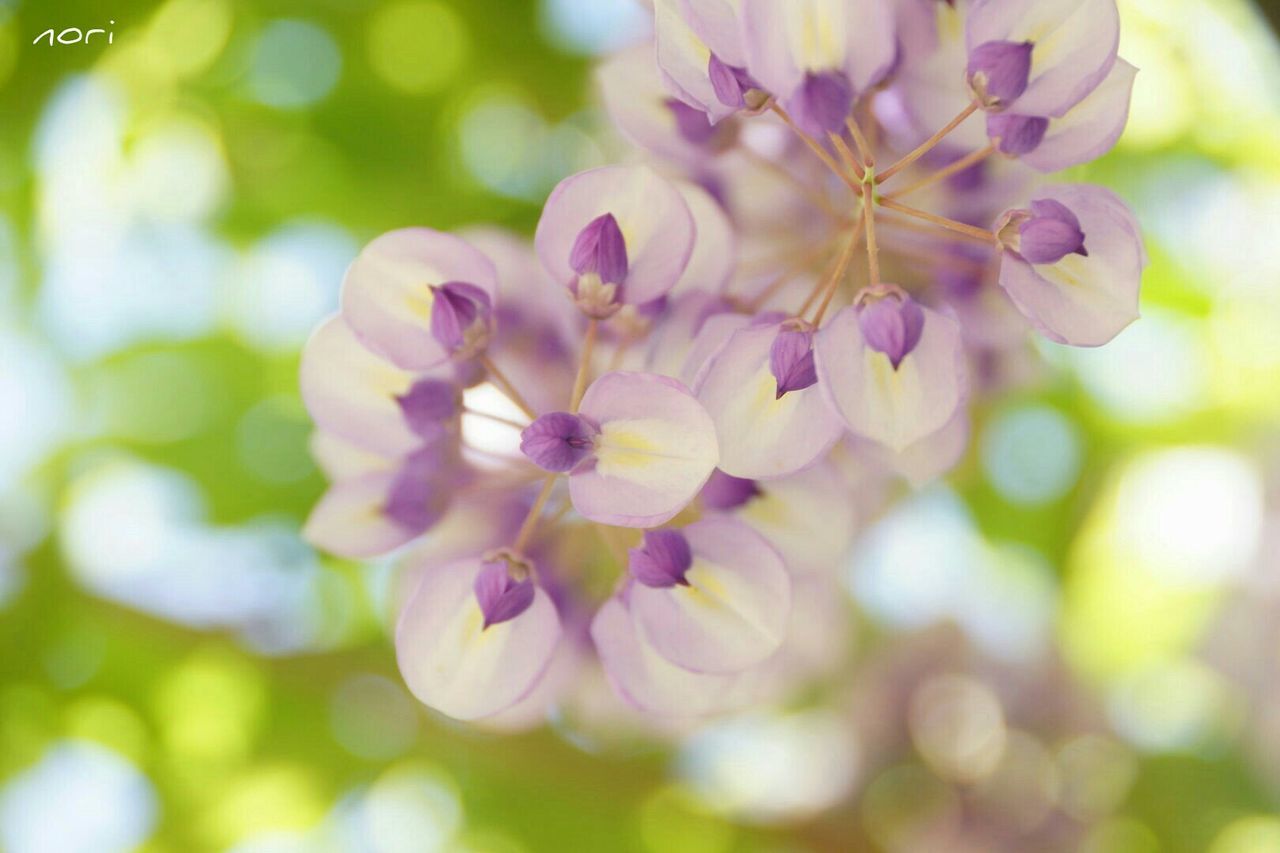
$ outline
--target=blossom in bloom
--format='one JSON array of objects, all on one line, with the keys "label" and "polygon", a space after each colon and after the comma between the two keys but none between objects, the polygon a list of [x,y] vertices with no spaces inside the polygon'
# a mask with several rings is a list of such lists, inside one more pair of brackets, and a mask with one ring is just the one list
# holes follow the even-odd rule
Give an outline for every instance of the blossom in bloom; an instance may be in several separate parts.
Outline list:
[{"label": "blossom in bloom", "polygon": [[965,365],[960,330],[955,321],[896,293],[842,310],[816,335],[817,375],[829,399],[851,432],[900,450],[943,427],[955,413],[965,395]]},{"label": "blossom in bloom", "polygon": [[721,674],[698,673],[676,665],[658,653],[644,635],[630,610],[631,594],[636,585],[633,581],[600,606],[591,623],[590,636],[610,683],[624,700],[641,710],[659,715],[683,718],[696,717],[723,711],[734,705],[735,691],[743,677],[741,673]]},{"label": "blossom in bloom", "polygon": [[1021,313],[1052,341],[1079,346],[1097,346],[1107,343],[1138,317],[1141,276],[1146,263],[1139,227],[1130,210],[1113,192],[1101,187],[1078,184],[1044,188],[1028,208],[1011,210],[1003,216],[998,230],[1002,251],[999,282]]},{"label": "blossom in bloom", "polygon": [[955,467],[970,446],[970,409],[1039,380],[1044,368],[1026,341],[1034,330],[1065,345],[1099,346],[1136,318],[1145,253],[1134,217],[1114,194],[1096,187],[1042,183],[1038,175],[1081,164],[1110,150],[1126,122],[1135,69],[1116,56],[1114,0],[655,0],[655,39],[605,61],[598,76],[609,117],[635,149],[625,162],[567,177],[548,198],[532,241],[482,227],[459,238],[424,229],[397,230],[370,243],[348,272],[339,315],[322,323],[302,354],[302,397],[318,428],[311,446],[330,483],[304,530],[316,546],[356,560],[393,553],[406,570],[392,592],[401,607],[395,647],[405,682],[427,706],[498,731],[525,729],[552,715],[570,727],[613,731],[620,724],[663,736],[720,713],[848,692],[809,689],[847,670],[851,620],[840,594],[858,537],[907,487],[918,488]]},{"label": "blossom in bloom", "polygon": [[986,109],[1042,117],[1061,117],[1102,83],[1114,64],[1119,40],[1119,18],[1115,0],[973,0],[966,22],[966,43],[968,51],[967,79],[975,98]]},{"label": "blossom in bloom", "polygon": [[342,313],[346,322],[365,347],[406,370],[428,370],[456,357],[467,357],[487,342],[497,286],[493,263],[461,238],[424,228],[408,228],[383,234],[367,246],[349,268],[342,286]]},{"label": "blossom in bloom", "polygon": [[667,377],[633,372],[612,372],[601,377],[587,389],[578,414],[556,413],[542,416],[523,432],[522,445],[525,454],[544,470],[570,473],[570,493],[574,507],[587,519],[606,524],[631,527],[650,527],[666,523],[692,501],[716,467],[719,456],[714,425],[705,410],[683,384]]},{"label": "blossom in bloom", "polygon": [[491,716],[513,705],[531,691],[548,665],[562,634],[558,611],[544,590],[534,583],[529,565],[502,553],[489,559],[471,559],[426,571],[401,614],[395,633],[398,664],[409,688],[422,702],[449,716],[465,721]]},{"label": "blossom in bloom", "polygon": [[583,312],[602,319],[612,315],[623,305],[642,305],[663,297],[676,285],[692,257],[696,230],[692,216],[679,190],[649,167],[606,167],[575,175],[560,183],[548,199],[534,239],[543,266],[554,279],[570,289]]},{"label": "blossom in bloom", "polygon": [[772,325],[741,329],[733,334],[701,371],[694,391],[715,422],[720,449],[719,468],[727,474],[750,479],[785,476],[808,466],[828,451],[844,432],[843,423],[824,398],[814,369],[813,330]]},{"label": "blossom in bloom", "polygon": [[1055,172],[1096,159],[1109,151],[1118,140],[1127,121],[1132,90],[1138,69],[1123,59],[1118,58],[1101,84],[1060,118],[1053,118],[1019,114],[1013,111],[990,114],[987,119],[987,133],[997,144],[1002,153],[1014,157],[1041,172]]},{"label": "blossom in bloom", "polygon": [[792,0],[784,4],[769,0],[742,0],[742,19],[746,37],[749,72],[791,112],[804,129],[823,138],[827,132],[842,132],[855,98],[879,82],[890,70],[896,54],[893,5],[875,0]]},{"label": "blossom in bloom", "polygon": [[746,68],[747,60],[739,4],[722,0],[655,0],[655,37],[657,62],[672,93],[708,126],[718,123],[737,112],[750,107],[749,102],[760,86]]},{"label": "blossom in bloom", "polygon": [[707,518],[681,529],[646,532],[642,545],[631,550],[629,570],[636,583],[630,591],[630,610],[644,637],[660,655],[676,665],[699,673],[736,673],[765,661],[783,643],[790,614],[790,581],[780,556],[770,544],[747,526],[728,518]]}]

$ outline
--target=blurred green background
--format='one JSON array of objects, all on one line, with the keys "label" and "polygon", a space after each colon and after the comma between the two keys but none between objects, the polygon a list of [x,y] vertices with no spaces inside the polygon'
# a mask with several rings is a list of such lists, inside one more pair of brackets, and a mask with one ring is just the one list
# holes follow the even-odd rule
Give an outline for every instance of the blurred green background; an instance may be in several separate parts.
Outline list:
[{"label": "blurred green background", "polygon": [[[43,0],[0,0],[0,850],[27,851],[581,851],[1032,850],[1006,838],[957,847],[911,828],[979,822],[982,785],[946,770],[956,751],[917,725],[901,743],[862,742],[845,786],[774,813],[755,804],[777,792],[734,776],[815,781],[813,752],[722,730],[679,747],[582,741],[563,731],[502,736],[451,726],[427,715],[401,688],[386,633],[391,565],[336,562],[302,545],[296,531],[324,484],[307,455],[308,420],[296,393],[297,352],[311,327],[334,307],[342,269],[366,239],[396,226],[495,223],[528,233],[548,190],[564,175],[607,159],[589,79],[594,57],[643,33],[645,14],[629,0]],[[970,457],[949,486],[913,499],[873,535],[848,573],[861,647],[849,692],[880,685],[898,653],[934,661],[938,639],[955,630],[982,654],[1050,683],[999,742],[1033,750],[1047,794],[1038,820],[1070,823],[1072,846],[1094,851],[1280,852],[1280,156],[1280,52],[1260,9],[1240,0],[1122,0],[1124,56],[1141,68],[1130,129],[1117,152],[1079,175],[1114,187],[1137,207],[1153,253],[1141,322],[1103,351],[1042,350],[1054,372],[981,412]],[[895,542],[933,536],[945,553],[973,549],[972,574],[896,572]],[[37,33],[72,26],[110,30],[87,45],[32,46]],[[970,672],[966,696],[1011,698]],[[961,607],[945,600],[960,587],[979,591]],[[716,753],[717,736],[752,759]]]}]

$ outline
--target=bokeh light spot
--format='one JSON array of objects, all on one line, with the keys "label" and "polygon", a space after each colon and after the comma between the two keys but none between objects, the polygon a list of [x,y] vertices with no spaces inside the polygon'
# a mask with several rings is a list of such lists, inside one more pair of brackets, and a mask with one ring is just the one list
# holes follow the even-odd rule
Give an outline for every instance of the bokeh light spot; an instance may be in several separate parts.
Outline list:
[{"label": "bokeh light spot", "polygon": [[150,834],[158,811],[155,793],[148,779],[133,765],[117,753],[95,744],[68,740],[54,745],[35,766],[14,777],[0,793],[0,846],[8,853],[123,853],[137,848]]},{"label": "bokeh light spot", "polygon": [[432,0],[404,0],[379,7],[374,13],[369,25],[367,47],[370,62],[375,72],[394,87],[410,94],[429,94],[441,91],[452,83],[466,62],[470,47],[470,39],[465,23],[451,7]]},{"label": "bokeh light spot", "polygon": [[982,461],[989,480],[1003,496],[1014,503],[1030,505],[1044,504],[1062,497],[1073,485],[1079,473],[1080,461],[1080,441],[1076,429],[1060,412],[1048,406],[1031,406],[1004,413],[988,426],[982,442]]},{"label": "bokeh light spot", "polygon": [[295,109],[312,104],[327,96],[340,77],[342,61],[341,53],[333,38],[322,28],[312,23],[298,20],[282,19],[269,23],[258,36],[249,81],[252,96],[266,105],[286,109]]}]

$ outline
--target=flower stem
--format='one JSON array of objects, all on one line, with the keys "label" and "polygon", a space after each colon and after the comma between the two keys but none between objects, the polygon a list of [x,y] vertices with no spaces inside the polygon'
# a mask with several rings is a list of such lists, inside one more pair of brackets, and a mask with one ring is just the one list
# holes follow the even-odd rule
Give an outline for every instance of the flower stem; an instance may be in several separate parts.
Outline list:
[{"label": "flower stem", "polygon": [[862,163],[869,169],[875,166],[874,149],[863,132],[860,126],[851,115],[846,121],[846,126],[849,130],[860,155]]},{"label": "flower stem", "polygon": [[887,197],[896,199],[944,180],[962,172],[982,162],[997,151],[997,146],[992,143],[907,186],[888,194]]},{"label": "flower stem", "polygon": [[839,155],[846,168],[860,181],[864,179],[865,171],[858,159],[849,148],[841,136],[829,132],[828,137]]},{"label": "flower stem", "polygon": [[[869,220],[868,210],[865,206],[852,230],[843,252],[824,288],[824,296],[812,322],[815,327],[820,325],[846,273],[864,232],[862,223]],[[800,317],[807,311],[809,302],[800,311]]]},{"label": "flower stem", "polygon": [[770,108],[814,153],[837,176],[852,189],[856,190],[857,184],[843,171],[835,160],[819,143],[802,130],[785,110],[775,102]]},{"label": "flower stem", "polygon": [[879,250],[876,233],[874,203],[875,203],[873,182],[869,181],[863,184],[863,194],[865,217],[868,263],[871,287],[880,284]]},{"label": "flower stem", "polygon": [[488,355],[483,353],[478,356],[478,360],[488,373],[491,380],[507,395],[510,400],[532,420],[537,418],[536,414],[523,397],[515,388],[509,379],[496,365]]},{"label": "flower stem", "polygon": [[588,324],[580,362],[573,389],[570,405],[570,411],[576,414],[586,391],[592,358],[598,333],[599,323],[598,319],[592,318]]},{"label": "flower stem", "polygon": [[554,488],[558,475],[552,473],[544,479],[542,488],[522,523],[512,548],[518,554],[523,552],[536,529],[538,521]]},{"label": "flower stem", "polygon": [[896,174],[914,163],[934,148],[962,123],[977,111],[978,105],[976,101],[971,103],[944,127],[923,143],[879,175],[878,183],[884,183]]},{"label": "flower stem", "polygon": [[991,245],[997,244],[997,237],[990,231],[974,227],[958,221],[926,212],[900,203],[890,198],[881,197],[878,202],[883,207],[911,217],[925,221],[957,234],[961,234]]},{"label": "flower stem", "polygon": [[481,418],[522,430],[528,425],[517,421],[497,415],[492,413],[480,411],[469,407],[463,407],[463,414]]}]

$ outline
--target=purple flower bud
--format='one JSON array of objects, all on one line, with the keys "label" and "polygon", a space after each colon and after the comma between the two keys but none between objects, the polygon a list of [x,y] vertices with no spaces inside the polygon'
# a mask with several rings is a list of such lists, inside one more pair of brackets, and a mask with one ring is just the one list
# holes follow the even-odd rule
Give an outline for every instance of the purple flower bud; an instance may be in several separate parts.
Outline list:
[{"label": "purple flower bud", "polygon": [[453,354],[482,347],[487,340],[489,321],[492,304],[488,293],[474,285],[462,282],[451,282],[432,288],[434,299],[431,311],[431,335],[448,351]]},{"label": "purple flower bud", "polygon": [[707,114],[676,99],[670,98],[665,101],[665,105],[672,114],[675,120],[677,130],[683,139],[693,145],[700,146],[706,145],[713,140],[717,132],[716,127],[710,123]]},{"label": "purple flower bud", "polygon": [[708,73],[715,95],[723,105],[737,109],[741,109],[747,106],[745,94],[753,89],[758,89],[759,85],[744,68],[727,65],[713,52],[709,58]]},{"label": "purple flower bud", "polygon": [[653,530],[645,532],[642,546],[630,550],[629,570],[640,583],[652,588],[667,588],[678,585],[688,586],[685,576],[694,561],[689,543],[683,534],[675,530]]},{"label": "purple flower bud", "polygon": [[987,135],[998,142],[998,148],[1002,153],[1012,156],[1020,156],[1036,150],[1043,140],[1049,125],[1049,120],[1044,117],[997,114],[988,116],[987,123]]},{"label": "purple flower bud", "polygon": [[823,136],[827,132],[841,133],[852,108],[854,91],[847,75],[839,70],[818,74],[807,74],[801,86],[793,98],[793,102],[798,121],[808,130]]},{"label": "purple flower bud", "polygon": [[753,480],[731,476],[718,469],[711,476],[700,495],[703,506],[713,510],[728,511],[744,505],[762,493]]},{"label": "purple flower bud", "polygon": [[534,602],[535,592],[532,580],[528,578],[518,581],[512,577],[508,565],[502,561],[487,562],[475,578],[474,593],[484,618],[483,629],[514,619],[526,611]]},{"label": "purple flower bud", "polygon": [[450,452],[443,442],[433,442],[407,458],[390,486],[383,508],[383,515],[406,530],[421,533],[435,525],[445,513],[449,502],[449,489],[440,485],[440,474],[450,467]]},{"label": "purple flower bud", "polygon": [[452,383],[434,379],[423,379],[414,384],[407,392],[396,399],[407,424],[415,434],[430,439],[438,437],[442,432],[444,423],[453,419],[459,413],[459,391]]},{"label": "purple flower bud", "polygon": [[988,41],[976,47],[970,54],[967,71],[968,82],[975,95],[986,109],[1000,109],[1010,104],[1023,94],[1029,82],[1033,42]]},{"label": "purple flower bud", "polygon": [[597,274],[604,285],[621,285],[628,275],[628,257],[625,239],[613,214],[607,213],[591,221],[578,235],[570,253],[570,265],[578,275]]},{"label": "purple flower bud", "polygon": [[1031,216],[1020,225],[1018,253],[1032,264],[1055,264],[1068,254],[1077,254],[1087,257],[1089,253],[1085,247],[1085,236],[1076,215],[1064,205],[1054,200],[1046,199],[1031,202]]},{"label": "purple flower bud", "polygon": [[886,354],[895,370],[899,367],[904,358],[913,351],[920,341],[924,324],[924,316],[920,305],[908,296],[903,298],[886,297],[876,300],[864,306],[858,313],[859,327],[868,346],[877,351]]},{"label": "purple flower bud", "polygon": [[786,393],[812,387],[817,381],[813,351],[813,332],[785,330],[779,333],[772,343],[770,354],[770,363],[771,371],[776,381],[776,399],[781,399]]},{"label": "purple flower bud", "polygon": [[522,432],[521,450],[535,464],[547,471],[557,473],[568,473],[593,454],[596,430],[585,418],[565,412],[557,412],[544,415],[538,418]]}]

